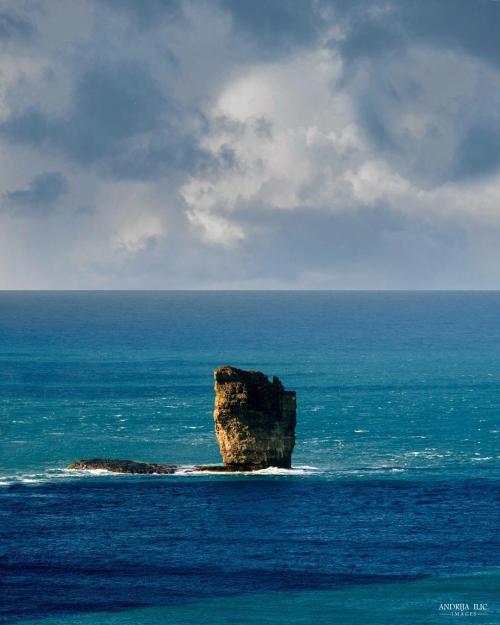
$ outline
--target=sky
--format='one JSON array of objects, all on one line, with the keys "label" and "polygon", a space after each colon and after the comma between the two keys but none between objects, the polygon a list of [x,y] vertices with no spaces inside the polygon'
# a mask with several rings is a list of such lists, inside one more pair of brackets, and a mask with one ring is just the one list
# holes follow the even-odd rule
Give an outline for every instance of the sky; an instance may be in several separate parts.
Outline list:
[{"label": "sky", "polygon": [[0,289],[500,289],[500,2],[491,0],[47,0],[0,0]]}]

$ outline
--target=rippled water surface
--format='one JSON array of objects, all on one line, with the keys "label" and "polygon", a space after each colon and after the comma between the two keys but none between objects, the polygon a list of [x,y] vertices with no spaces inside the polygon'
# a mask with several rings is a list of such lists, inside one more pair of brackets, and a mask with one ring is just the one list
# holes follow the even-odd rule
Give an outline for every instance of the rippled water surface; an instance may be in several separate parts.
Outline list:
[{"label": "rippled water surface", "polygon": [[[498,474],[500,415],[500,293],[151,292],[4,293],[0,293],[0,517],[1,557],[4,599],[0,613],[6,622],[75,623],[360,623],[415,623],[456,622],[456,616],[439,611],[440,600],[490,603],[479,623],[498,623],[497,585],[499,500]],[[213,368],[225,363],[279,375],[286,387],[298,391],[297,443],[292,471],[267,470],[250,475],[195,475],[188,472],[192,464],[220,462],[212,423]],[[133,477],[66,471],[66,465],[77,458],[98,456],[175,463],[184,468],[179,475]]]}]

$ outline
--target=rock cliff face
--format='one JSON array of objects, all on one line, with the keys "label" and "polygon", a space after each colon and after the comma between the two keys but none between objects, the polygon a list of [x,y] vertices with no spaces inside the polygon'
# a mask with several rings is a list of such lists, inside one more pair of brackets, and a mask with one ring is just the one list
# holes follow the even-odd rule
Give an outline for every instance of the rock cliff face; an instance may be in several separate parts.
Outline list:
[{"label": "rock cliff face", "polygon": [[215,371],[215,402],[214,417],[216,434],[224,463],[229,470],[254,470],[273,466],[285,468],[290,468],[292,451],[295,443],[296,408],[296,395],[294,391],[286,391],[278,378],[274,377],[271,382],[264,373],[256,371],[245,371],[229,366],[222,366]]}]

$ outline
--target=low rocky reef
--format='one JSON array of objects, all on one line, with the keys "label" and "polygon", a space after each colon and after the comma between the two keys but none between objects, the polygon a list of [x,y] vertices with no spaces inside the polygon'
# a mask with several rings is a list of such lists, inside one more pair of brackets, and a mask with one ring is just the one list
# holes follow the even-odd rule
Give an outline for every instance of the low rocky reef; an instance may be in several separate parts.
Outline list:
[{"label": "low rocky reef", "polygon": [[[229,472],[254,471],[270,467],[291,468],[291,459],[295,441],[296,411],[296,395],[294,391],[286,391],[277,377],[273,377],[271,382],[261,371],[247,371],[226,365],[216,369],[214,373],[215,385],[215,404],[214,413],[215,431],[224,465],[200,465],[193,467],[192,471]],[[79,460],[69,465],[68,469],[79,470],[105,470],[117,473],[140,474],[173,474],[179,469],[175,465],[95,458],[90,460]]]},{"label": "low rocky reef", "polygon": [[175,465],[139,462],[130,460],[110,459],[91,459],[89,460],[79,460],[69,465],[67,469],[78,470],[104,470],[117,473],[140,474],[170,474],[174,473],[176,469]]}]

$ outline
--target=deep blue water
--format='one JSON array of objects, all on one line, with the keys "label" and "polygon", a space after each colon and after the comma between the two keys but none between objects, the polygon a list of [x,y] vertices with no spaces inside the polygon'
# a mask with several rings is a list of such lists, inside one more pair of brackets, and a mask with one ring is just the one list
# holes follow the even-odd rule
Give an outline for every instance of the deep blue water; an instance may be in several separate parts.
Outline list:
[{"label": "deep blue water", "polygon": [[[498,591],[500,492],[498,474],[500,415],[500,293],[306,292],[0,292],[0,550],[2,618],[6,623],[73,624],[294,624],[440,623],[471,619],[484,625],[500,622]],[[286,387],[298,391],[298,435],[293,471],[267,471],[251,475],[188,475],[137,477],[68,472],[65,465],[80,457],[116,457],[190,465],[220,461],[212,425],[213,369],[224,362],[280,376]],[[488,603],[488,608],[476,617],[441,613],[439,603]]]}]

